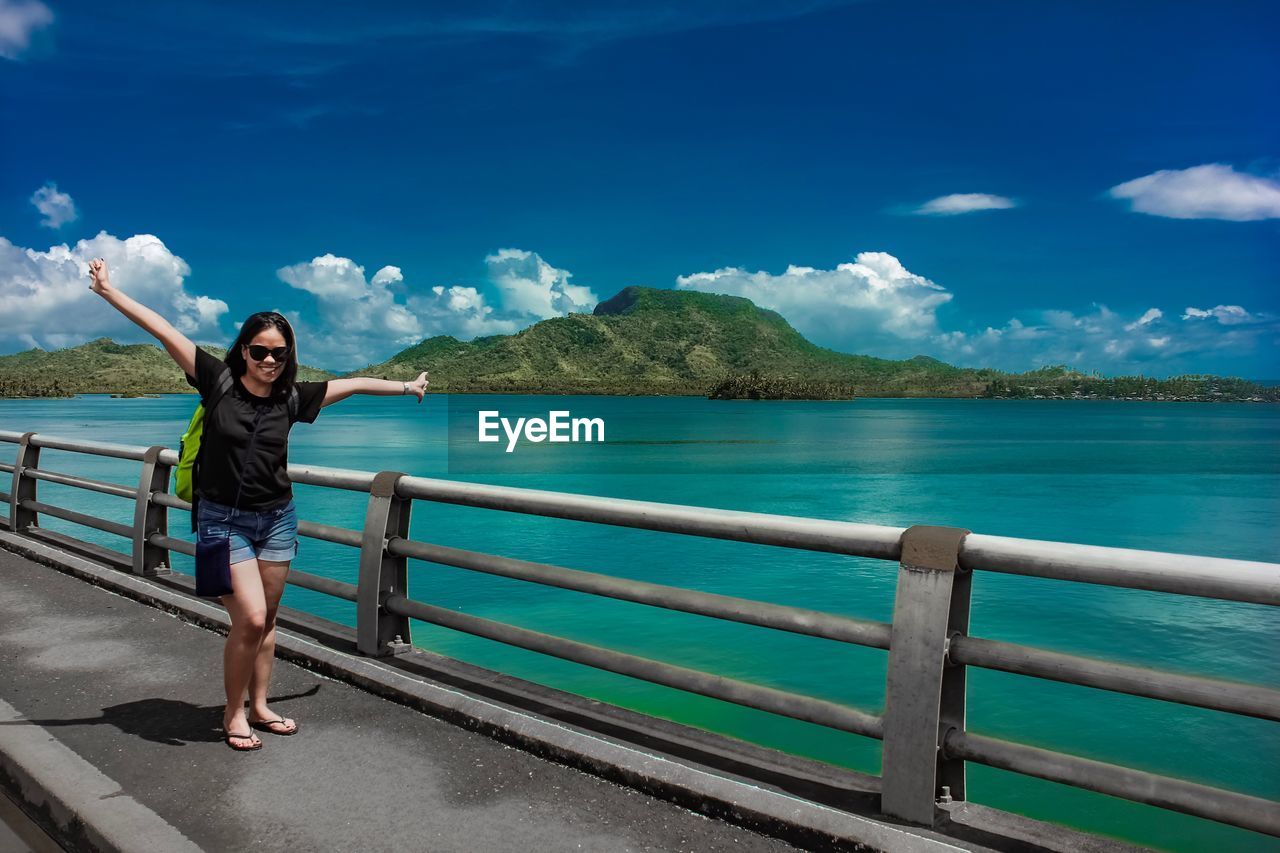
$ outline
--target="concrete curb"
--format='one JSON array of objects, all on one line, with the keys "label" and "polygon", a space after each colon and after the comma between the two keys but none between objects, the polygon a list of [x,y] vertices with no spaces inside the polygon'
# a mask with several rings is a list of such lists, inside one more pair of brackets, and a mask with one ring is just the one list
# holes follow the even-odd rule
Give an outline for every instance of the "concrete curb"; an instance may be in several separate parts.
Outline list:
[{"label": "concrete curb", "polygon": [[0,787],[4,787],[30,817],[66,849],[113,853],[179,853],[201,849],[167,821],[126,794],[118,784],[40,727],[25,722],[17,710],[0,699]]}]

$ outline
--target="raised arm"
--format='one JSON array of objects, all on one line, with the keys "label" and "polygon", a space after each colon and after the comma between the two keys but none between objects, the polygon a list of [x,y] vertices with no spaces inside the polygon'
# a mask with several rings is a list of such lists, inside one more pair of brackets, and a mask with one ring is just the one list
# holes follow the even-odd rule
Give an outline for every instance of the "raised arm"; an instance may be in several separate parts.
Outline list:
[{"label": "raised arm", "polygon": [[109,280],[109,274],[105,259],[90,260],[91,289],[127,317],[158,340],[173,359],[187,375],[195,377],[195,345],[160,315],[114,287]]},{"label": "raised arm", "polygon": [[381,395],[385,396],[414,395],[421,404],[429,383],[427,380],[428,372],[424,371],[415,380],[409,381],[388,380],[363,377],[329,380],[322,407],[341,401],[354,394]]}]

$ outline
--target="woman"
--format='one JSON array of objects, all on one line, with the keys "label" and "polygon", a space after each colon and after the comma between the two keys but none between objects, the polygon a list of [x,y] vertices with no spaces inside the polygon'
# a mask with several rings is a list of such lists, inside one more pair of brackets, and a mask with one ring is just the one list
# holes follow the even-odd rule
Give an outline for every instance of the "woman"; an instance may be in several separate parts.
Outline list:
[{"label": "woman", "polygon": [[275,619],[291,560],[297,555],[297,520],[287,468],[287,438],[293,422],[313,423],[320,409],[355,394],[415,395],[421,403],[428,385],[426,371],[410,382],[354,378],[315,382],[296,382],[298,359],[293,330],[285,318],[276,312],[256,313],[245,322],[223,362],[198,348],[161,316],[112,286],[104,259],[90,261],[91,289],[158,340],[206,400],[224,372],[229,371],[234,382],[206,416],[194,502],[199,539],[230,537],[232,594],[221,596],[232,623],[224,651],[224,683],[226,694],[223,728],[225,743],[239,752],[260,749],[263,743],[250,729],[288,736],[299,731],[296,721],[276,715],[267,705],[268,686],[275,652]]}]

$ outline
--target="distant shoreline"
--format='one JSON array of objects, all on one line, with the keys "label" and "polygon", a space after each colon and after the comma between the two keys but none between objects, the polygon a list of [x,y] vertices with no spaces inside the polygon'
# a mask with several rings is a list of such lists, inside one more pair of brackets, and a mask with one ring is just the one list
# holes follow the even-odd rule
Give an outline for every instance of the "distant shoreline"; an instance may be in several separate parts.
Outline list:
[{"label": "distant shoreline", "polygon": [[[941,395],[901,395],[863,394],[852,398],[757,398],[740,398],[715,400],[720,403],[737,402],[775,403],[800,402],[856,402],[860,400],[985,400],[1035,402],[1110,402],[1191,403],[1244,403],[1273,404],[1280,401],[1255,398],[1188,398],[1108,396],[1073,397],[1048,395],[1028,396]],[[588,391],[556,392],[518,390],[429,391],[428,397],[442,397],[451,395],[472,396],[525,396],[576,397],[581,396],[623,398],[643,397],[662,398],[694,398],[711,399],[704,393],[637,393],[633,394],[593,393]],[[0,400],[72,400],[84,397],[104,397],[123,400],[158,399],[171,396],[198,397],[197,392],[164,392],[137,394],[104,391],[100,392],[84,392],[71,395],[0,396]]]}]

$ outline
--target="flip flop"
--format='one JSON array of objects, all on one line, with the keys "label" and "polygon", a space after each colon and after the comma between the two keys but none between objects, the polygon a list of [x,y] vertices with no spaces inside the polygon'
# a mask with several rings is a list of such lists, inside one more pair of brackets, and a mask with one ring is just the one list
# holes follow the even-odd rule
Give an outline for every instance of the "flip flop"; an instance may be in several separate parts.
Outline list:
[{"label": "flip flop", "polygon": [[256,742],[249,746],[237,746],[232,739],[238,739],[243,740],[253,738],[252,732],[242,735],[224,732],[224,742],[231,748],[236,751],[253,751],[262,748],[263,744],[261,740],[256,740]]},{"label": "flip flop", "polygon": [[270,727],[275,724],[285,724],[284,717],[272,720],[268,720],[248,721],[250,726],[255,729],[281,736],[289,736],[294,734],[299,730],[296,721],[292,730],[284,731],[279,731]]}]

